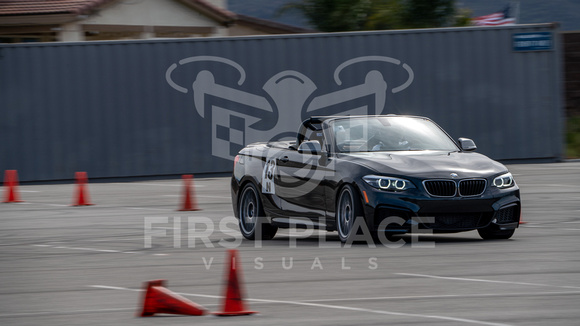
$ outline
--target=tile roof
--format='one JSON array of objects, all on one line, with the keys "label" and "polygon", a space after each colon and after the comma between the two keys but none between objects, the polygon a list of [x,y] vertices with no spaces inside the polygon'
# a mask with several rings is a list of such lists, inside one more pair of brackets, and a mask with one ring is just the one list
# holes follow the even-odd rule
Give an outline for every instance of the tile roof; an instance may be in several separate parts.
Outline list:
[{"label": "tile roof", "polygon": [[74,14],[79,15],[88,13],[95,8],[113,0],[0,0],[0,16],[34,15],[59,14]]},{"label": "tile roof", "polygon": [[203,11],[207,14],[214,16],[223,20],[230,21],[234,20],[238,17],[236,14],[228,10],[211,4],[204,0],[180,0],[183,2],[199,10]]},{"label": "tile roof", "polygon": [[[0,0],[0,16],[42,15],[59,14],[64,14],[83,15],[88,14],[105,4],[117,0]],[[234,13],[222,8],[213,5],[204,0],[179,0],[182,2],[201,11],[217,20],[226,21],[231,21],[237,19]]]},{"label": "tile roof", "polygon": [[[107,4],[118,0],[0,0],[0,17],[20,17],[24,16],[33,17],[59,17],[56,15],[67,15],[62,18],[53,18],[51,23],[63,23],[66,17],[84,15],[89,15],[103,6]],[[227,26],[236,23],[242,25],[253,26],[268,32],[277,34],[282,33],[307,33],[316,32],[314,30],[297,27],[234,13],[226,9],[216,6],[205,0],[176,0]]]}]

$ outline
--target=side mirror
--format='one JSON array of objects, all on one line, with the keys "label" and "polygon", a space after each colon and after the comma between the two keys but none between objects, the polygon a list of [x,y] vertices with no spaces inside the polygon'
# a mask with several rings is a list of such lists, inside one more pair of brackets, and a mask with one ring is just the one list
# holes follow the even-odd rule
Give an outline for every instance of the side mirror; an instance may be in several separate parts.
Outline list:
[{"label": "side mirror", "polygon": [[302,142],[298,148],[298,152],[302,154],[308,154],[317,155],[321,153],[321,145],[319,141],[315,140],[311,141],[306,141]]},{"label": "side mirror", "polygon": [[472,139],[466,138],[460,138],[459,137],[458,142],[460,146],[463,151],[473,151],[477,149],[477,147]]}]

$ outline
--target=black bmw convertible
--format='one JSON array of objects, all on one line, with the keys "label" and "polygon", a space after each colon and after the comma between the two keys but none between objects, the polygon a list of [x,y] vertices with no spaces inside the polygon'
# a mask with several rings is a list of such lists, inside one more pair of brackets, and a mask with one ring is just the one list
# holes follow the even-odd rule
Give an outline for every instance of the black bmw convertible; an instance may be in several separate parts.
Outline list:
[{"label": "black bmw convertible", "polygon": [[415,232],[449,233],[476,230],[483,239],[509,239],[519,225],[521,208],[520,193],[512,175],[504,165],[473,151],[477,148],[472,140],[460,137],[456,142],[441,128],[429,118],[413,116],[386,115],[382,116],[313,117],[304,121],[299,128],[296,140],[250,144],[236,155],[231,183],[233,208],[243,236],[248,239],[272,239],[279,228],[313,228],[338,232],[340,240],[344,242],[359,236],[372,235],[376,240],[394,234]]}]

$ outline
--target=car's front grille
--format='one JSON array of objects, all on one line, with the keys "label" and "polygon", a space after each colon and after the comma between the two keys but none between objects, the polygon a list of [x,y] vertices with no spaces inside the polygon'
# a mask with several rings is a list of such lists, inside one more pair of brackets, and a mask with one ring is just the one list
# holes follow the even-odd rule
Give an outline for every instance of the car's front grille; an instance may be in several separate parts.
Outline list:
[{"label": "car's front grille", "polygon": [[455,182],[451,180],[425,180],[424,183],[425,188],[429,194],[433,196],[444,197],[451,197],[455,196],[457,187]]},{"label": "car's front grille", "polygon": [[481,195],[485,191],[486,185],[486,179],[468,179],[466,180],[461,180],[459,183],[459,192],[460,196],[477,196]]},{"label": "car's front grille", "polygon": [[519,221],[518,210],[518,205],[514,205],[509,207],[498,210],[495,214],[495,218],[498,224],[512,223],[517,222]]},{"label": "car's front grille", "polygon": [[427,180],[423,182],[425,188],[429,195],[439,197],[453,197],[457,195],[464,197],[478,196],[484,193],[486,188],[486,179],[466,179],[461,181],[449,180]]}]

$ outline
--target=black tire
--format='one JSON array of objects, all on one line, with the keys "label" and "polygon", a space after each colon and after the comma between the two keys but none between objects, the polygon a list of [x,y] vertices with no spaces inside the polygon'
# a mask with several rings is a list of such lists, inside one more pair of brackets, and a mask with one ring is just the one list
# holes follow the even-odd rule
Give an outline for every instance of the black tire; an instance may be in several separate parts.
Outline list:
[{"label": "black tire", "polygon": [[515,229],[507,230],[499,230],[496,225],[491,225],[485,228],[479,229],[478,228],[478,232],[482,239],[487,240],[508,239],[512,237],[515,231]]},{"label": "black tire", "polygon": [[[363,218],[363,208],[359,197],[356,195],[357,193],[351,185],[345,185],[341,190],[337,199],[336,213],[336,227],[341,242],[347,242],[353,235],[353,227],[357,218]],[[360,222],[364,222],[364,220]]]},{"label": "black tire", "polygon": [[255,186],[251,183],[247,183],[242,189],[238,207],[239,227],[242,234],[247,240],[269,240],[273,238],[277,232],[278,228],[267,222],[259,194]]}]

